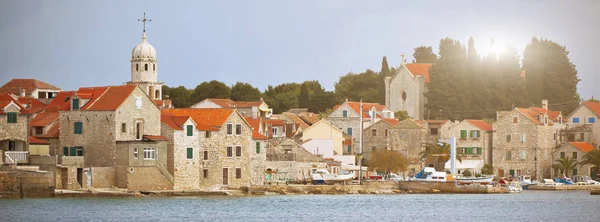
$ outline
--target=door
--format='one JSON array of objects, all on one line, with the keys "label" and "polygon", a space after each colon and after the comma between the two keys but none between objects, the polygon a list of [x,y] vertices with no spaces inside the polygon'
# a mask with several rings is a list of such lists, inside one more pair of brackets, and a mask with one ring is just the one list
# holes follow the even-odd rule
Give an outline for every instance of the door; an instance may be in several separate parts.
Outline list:
[{"label": "door", "polygon": [[228,185],[228,168],[223,168],[223,185]]},{"label": "door", "polygon": [[77,173],[76,178],[77,176],[77,181],[82,188],[85,187],[82,184],[83,180],[82,182],[83,176],[82,178],[83,174],[83,169],[81,168],[77,168]]},{"label": "door", "polygon": [[504,170],[503,169],[499,169],[498,172],[499,177],[502,177],[500,178],[504,177]]}]

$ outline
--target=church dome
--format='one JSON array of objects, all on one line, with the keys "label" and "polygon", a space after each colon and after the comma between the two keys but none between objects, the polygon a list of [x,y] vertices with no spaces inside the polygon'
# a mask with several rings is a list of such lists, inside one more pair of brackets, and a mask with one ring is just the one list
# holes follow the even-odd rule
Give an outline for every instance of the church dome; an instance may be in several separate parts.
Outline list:
[{"label": "church dome", "polygon": [[135,47],[132,51],[132,59],[140,59],[144,58],[156,59],[156,51],[154,47],[150,44],[147,41],[145,31],[142,37],[142,42]]}]

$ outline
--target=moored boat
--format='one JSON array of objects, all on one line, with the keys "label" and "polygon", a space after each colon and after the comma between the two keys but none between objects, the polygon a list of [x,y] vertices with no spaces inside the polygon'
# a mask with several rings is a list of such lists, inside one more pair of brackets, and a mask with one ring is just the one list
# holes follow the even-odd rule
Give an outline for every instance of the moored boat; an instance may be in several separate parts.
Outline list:
[{"label": "moored boat", "polygon": [[320,183],[330,184],[343,183],[351,181],[354,176],[353,174],[338,175],[329,173],[327,170],[323,169],[319,170],[316,170],[312,175],[311,173],[311,178],[315,184],[322,184]]},{"label": "moored boat", "polygon": [[435,168],[429,167],[425,167],[425,168],[415,175],[415,177],[411,179],[417,181],[439,182],[445,182],[446,180],[447,173],[445,172],[439,172],[434,169]]},{"label": "moored boat", "polygon": [[531,181],[531,176],[529,175],[522,175],[517,177],[517,182],[519,182],[522,188],[522,189],[527,190],[530,184],[531,185],[538,184]]},{"label": "moored boat", "polygon": [[458,184],[461,185],[476,184],[480,184],[484,185],[491,184],[493,179],[492,177],[468,177],[466,178],[457,178],[455,179]]},{"label": "moored boat", "polygon": [[509,191],[509,193],[520,193],[523,189],[519,182],[509,182],[507,185],[507,187]]}]

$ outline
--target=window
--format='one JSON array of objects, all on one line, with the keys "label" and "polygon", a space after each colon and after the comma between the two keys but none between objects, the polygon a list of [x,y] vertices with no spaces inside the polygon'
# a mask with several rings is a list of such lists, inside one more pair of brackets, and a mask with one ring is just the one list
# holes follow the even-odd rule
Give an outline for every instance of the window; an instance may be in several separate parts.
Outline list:
[{"label": "window", "polygon": [[205,134],[205,138],[211,138],[211,132],[210,131],[206,131]]},{"label": "window", "polygon": [[136,107],[137,109],[141,109],[142,107],[142,98],[140,97],[136,97]]},{"label": "window", "polygon": [[75,98],[73,99],[72,100],[72,110],[79,110],[79,99]]},{"label": "window", "polygon": [[578,117],[573,117],[571,122],[575,124],[579,124],[580,122],[580,118]]},{"label": "window", "polygon": [[348,111],[346,110],[341,111],[343,112],[343,117],[348,117]]},{"label": "window", "polygon": [[68,156],[69,154],[69,148],[67,147],[63,147],[63,154],[64,156]]},{"label": "window", "polygon": [[526,141],[526,134],[522,134],[520,139],[522,143],[525,143]]},{"label": "window", "polygon": [[139,71],[139,64],[136,64],[136,71]]},{"label": "window", "polygon": [[505,160],[511,160],[512,159],[512,155],[511,151],[506,151],[505,156]]},{"label": "window", "polygon": [[84,152],[83,151],[83,147],[79,146],[75,146],[73,147],[63,147],[63,155],[66,156],[83,156]]},{"label": "window", "polygon": [[204,169],[203,172],[203,177],[206,178],[208,177],[208,169]]},{"label": "window", "polygon": [[384,131],[385,137],[388,137],[388,129],[385,129]]},{"label": "window", "polygon": [[507,135],[506,138],[506,142],[511,142],[511,135]]},{"label": "window", "polygon": [[515,177],[515,170],[509,170],[509,173],[510,177]]},{"label": "window", "polygon": [[8,112],[7,115],[7,123],[17,123],[17,113],[15,112]]},{"label": "window", "polygon": [[574,176],[578,175],[578,171],[575,167],[573,170],[572,168],[572,176]]},{"label": "window", "polygon": [[121,131],[122,133],[126,133],[127,129],[126,131],[126,123],[122,123],[121,127]]},{"label": "window", "polygon": [[351,145],[348,145],[347,148],[347,153],[350,154],[351,152]]},{"label": "window", "polygon": [[144,67],[145,71],[148,71],[148,64],[144,64]]},{"label": "window", "polygon": [[272,136],[277,136],[278,134],[278,128],[274,127],[272,129]]},{"label": "window", "polygon": [[563,121],[562,120],[562,116],[559,116],[558,119],[559,125],[562,125]]},{"label": "window", "polygon": [[560,154],[560,158],[565,158],[566,154],[565,152],[561,152]]},{"label": "window", "polygon": [[515,116],[514,118],[513,116],[513,123],[517,124],[519,121],[519,117]]},{"label": "window", "polygon": [[75,122],[74,125],[74,134],[82,134],[82,122]]},{"label": "window", "polygon": [[521,160],[525,160],[526,158],[526,151],[520,151],[519,158]]},{"label": "window", "polygon": [[156,64],[153,64],[153,71],[156,71]]},{"label": "window", "polygon": [[240,146],[236,146],[236,155],[237,157],[241,157],[242,155],[242,147]]},{"label": "window", "polygon": [[595,122],[596,118],[594,117],[588,117],[587,119],[587,123],[590,124],[595,124]]},{"label": "window", "polygon": [[372,129],[371,132],[372,132],[372,136],[376,136],[377,134],[376,129]]},{"label": "window", "polygon": [[43,134],[43,129],[45,128],[41,127],[34,127],[35,131],[35,134],[38,135]]},{"label": "window", "polygon": [[572,158],[575,160],[578,158],[577,153],[578,152],[573,152],[572,154]]},{"label": "window", "polygon": [[186,156],[188,160],[193,159],[193,148],[187,148],[187,152],[186,154],[187,154]]},{"label": "window", "polygon": [[240,124],[236,124],[236,135],[241,135],[242,133],[242,125]]},{"label": "window", "polygon": [[230,146],[229,145],[226,149],[227,155],[227,157],[232,157],[233,155],[233,150],[231,149],[234,149]]},{"label": "window", "polygon": [[460,139],[466,139],[467,137],[467,130],[460,130]]},{"label": "window", "polygon": [[143,127],[142,122],[136,122],[136,138],[137,140],[141,140],[142,138]]},{"label": "window", "polygon": [[547,125],[548,123],[548,116],[545,116],[544,119],[544,124]]},{"label": "window", "polygon": [[133,153],[134,159],[138,159],[138,155],[139,151],[138,148],[134,148],[134,152]]},{"label": "window", "polygon": [[347,128],[347,133],[348,135],[352,135],[352,128]]},{"label": "window", "polygon": [[187,136],[193,136],[193,125],[188,125],[186,126],[187,128]]},{"label": "window", "polygon": [[579,140],[581,141],[585,141],[585,133],[580,133],[579,136]]},{"label": "window", "polygon": [[241,168],[236,168],[236,172],[235,170],[236,174],[236,179],[240,179],[241,177]]},{"label": "window", "polygon": [[156,158],[156,148],[144,148],[144,160],[155,160]]},{"label": "window", "polygon": [[440,129],[436,128],[430,128],[430,134],[433,135],[438,135],[438,130]]},{"label": "window", "polygon": [[231,135],[233,134],[233,130],[232,127],[233,127],[231,123],[228,123],[227,126],[227,135]]},{"label": "window", "polygon": [[554,140],[556,141],[557,139],[557,135],[556,131],[553,135]]},{"label": "window", "polygon": [[256,153],[259,154],[260,152],[260,142],[256,142]]},{"label": "window", "polygon": [[472,130],[470,131],[471,137],[472,138],[480,138],[480,131],[478,130]]}]

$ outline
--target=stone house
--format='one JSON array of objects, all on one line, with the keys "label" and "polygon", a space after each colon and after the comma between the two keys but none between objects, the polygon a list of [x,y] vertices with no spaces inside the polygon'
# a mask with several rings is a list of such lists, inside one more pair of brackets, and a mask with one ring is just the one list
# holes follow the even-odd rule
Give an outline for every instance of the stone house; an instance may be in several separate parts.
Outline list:
[{"label": "stone house", "polygon": [[568,116],[567,121],[567,128],[563,134],[565,141],[572,142],[586,142],[591,144],[597,147],[600,143],[600,124],[595,123],[600,117],[600,102],[593,102],[589,101],[585,102],[576,109]]},{"label": "stone house", "polygon": [[161,115],[161,120],[162,124],[161,131],[161,135],[167,138],[167,169],[173,177],[174,183],[174,189],[181,190],[200,189],[200,169],[201,149],[200,145],[201,141],[199,128],[204,126],[198,126],[190,116],[185,116],[179,117],[167,115]]},{"label": "stone house", "polygon": [[387,141],[390,149],[402,153],[406,156],[409,163],[407,168],[409,173],[414,173],[420,171],[423,167],[419,153],[423,150],[424,140],[426,137],[426,131],[424,127],[416,121],[411,119],[406,119],[392,126],[388,129],[389,133]]},{"label": "stone house", "polygon": [[[347,99],[343,104],[335,106],[331,114],[327,117],[325,119],[332,124],[340,129],[345,133],[353,137],[353,144],[360,144],[359,140],[361,127],[364,129],[383,118],[394,118],[394,113],[384,105],[375,103],[349,102]],[[354,150],[358,153],[363,153],[360,146]],[[359,111],[362,103],[362,113]],[[363,122],[361,123],[361,116]]]},{"label": "stone house", "polygon": [[301,118],[298,114],[286,112],[283,112],[280,116],[279,114],[280,119],[284,120],[286,135],[287,138],[293,138],[298,135],[302,134],[303,130],[308,128],[310,125]]},{"label": "stone house", "polygon": [[281,142],[269,144],[270,145],[267,151],[266,166],[266,183],[272,183],[293,180],[304,180],[309,179],[311,173],[318,169],[327,169],[327,163],[323,161],[323,159],[307,151],[291,139],[286,139]]},{"label": "stone house", "polygon": [[233,101],[229,99],[208,98],[191,106],[191,108],[229,108],[238,110],[242,115],[247,116],[254,116],[266,118],[270,118],[273,113],[273,110],[269,108],[268,103],[267,105],[261,97],[260,101]]},{"label": "stone house", "polygon": [[553,164],[552,153],[556,147],[560,145],[558,138],[558,134],[565,126],[562,120],[562,115],[560,111],[552,111],[547,109],[547,100],[542,101],[543,107],[521,108],[516,108],[511,111],[505,112],[498,112],[497,121],[492,124],[494,131],[492,153],[492,162],[496,175],[501,177],[510,176],[515,177],[521,175],[530,175],[535,179],[550,178],[552,173],[551,166]]},{"label": "stone house", "polygon": [[416,120],[424,120],[426,99],[424,94],[427,90],[426,86],[429,81],[429,68],[433,65],[430,63],[417,63],[407,64],[403,61],[392,77],[387,77],[384,79],[385,89],[385,105],[395,112],[403,110],[407,112],[410,117]]},{"label": "stone house", "polygon": [[19,97],[26,97],[40,99],[50,99],[55,97],[57,93],[61,91],[61,89],[57,87],[36,79],[12,79],[0,88],[0,94],[10,94]]},{"label": "stone house", "polygon": [[376,150],[383,150],[390,149],[388,135],[389,137],[389,129],[400,122],[396,119],[383,119],[371,125],[363,130],[363,143],[364,147],[362,155],[364,160],[363,164],[368,165],[368,160],[372,152]]},{"label": "stone house", "polygon": [[453,122],[449,120],[418,120],[416,121],[420,124],[425,128],[426,132],[425,141],[429,143],[430,142],[436,142],[440,140],[445,140],[447,141],[451,136],[449,132],[451,128],[453,128],[455,124],[459,123],[457,122]]},{"label": "stone house", "polygon": [[280,119],[263,119],[265,125],[267,130],[267,135],[270,139],[277,138],[286,138],[287,133],[284,120]]},{"label": "stone house", "polygon": [[68,109],[59,111],[59,139],[62,150],[59,154],[59,165],[64,169],[57,172],[57,177],[63,178],[65,188],[87,187],[106,188],[114,186],[136,190],[141,189],[172,189],[172,177],[166,169],[167,160],[166,156],[167,152],[166,141],[160,137],[160,110],[145,92],[136,85],[121,85],[117,86],[91,87],[81,88],[69,98]]},{"label": "stone house", "polygon": [[10,95],[6,94],[0,94],[0,163],[15,164],[23,164],[29,163],[29,134],[30,136],[29,127],[31,116],[30,112],[18,102],[17,99]]},{"label": "stone house", "polygon": [[[456,163],[456,168],[460,174],[463,171],[468,170],[473,173],[480,172],[484,164],[492,164],[492,155],[493,129],[491,124],[481,120],[466,119],[454,125],[446,134],[447,134],[444,139],[448,139],[453,136],[457,139],[456,146],[456,154],[461,157],[462,161]],[[446,164],[445,168],[450,170],[450,160]]]},{"label": "stone house", "polygon": [[[585,154],[595,149],[595,148],[592,144],[585,142],[569,142],[559,147],[554,151],[552,155],[552,159],[556,161],[562,158],[568,158],[573,157],[576,161],[580,162]],[[595,178],[599,170],[589,164],[581,165],[577,164],[572,170],[572,172],[565,173],[563,169],[560,169],[560,176],[564,173],[571,177],[575,175],[587,175],[591,177],[591,178]]]},{"label": "stone house", "polygon": [[251,151],[251,167],[250,171],[251,175],[251,185],[265,185],[266,159],[268,139],[262,132],[264,132],[264,127],[263,122],[259,116],[255,118],[250,116],[245,116],[246,121],[249,123],[252,128],[252,143],[250,143],[254,145],[254,152]]},{"label": "stone house", "polygon": [[191,117],[196,124],[199,132],[201,159],[199,164],[200,170],[200,189],[205,189],[209,190],[247,186],[251,185],[251,175],[253,167],[252,156],[256,151],[252,136],[252,129],[250,125],[239,112],[233,109],[219,108],[184,108],[180,109],[165,109],[161,110],[161,114],[177,117]]}]

